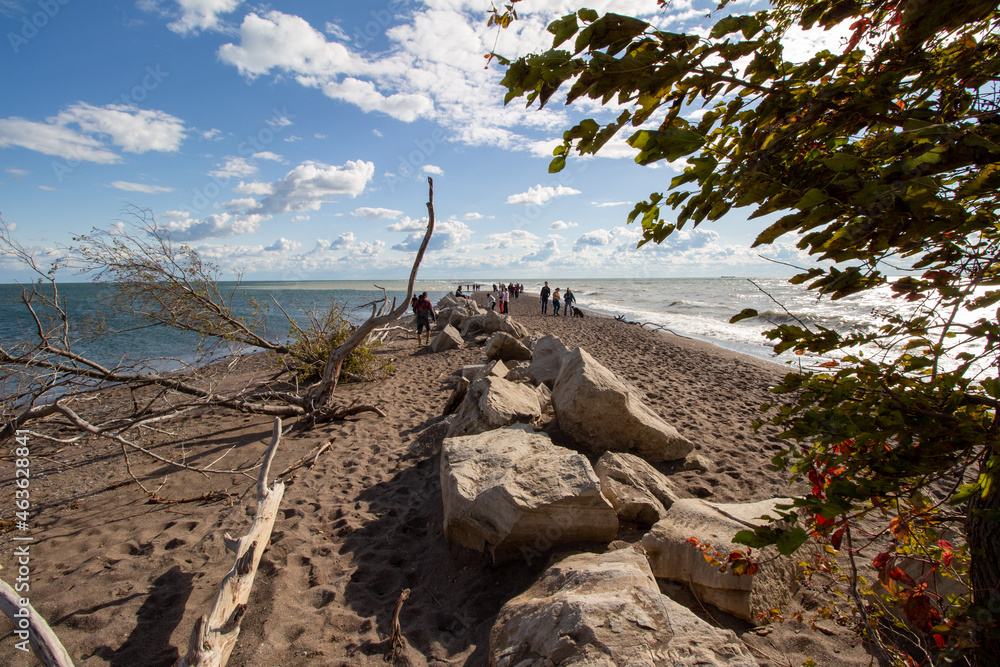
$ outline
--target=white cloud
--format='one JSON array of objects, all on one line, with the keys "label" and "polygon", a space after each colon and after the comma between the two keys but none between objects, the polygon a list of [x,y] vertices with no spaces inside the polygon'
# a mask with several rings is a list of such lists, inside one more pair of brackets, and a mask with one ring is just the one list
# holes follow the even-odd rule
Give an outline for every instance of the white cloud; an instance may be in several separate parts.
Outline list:
[{"label": "white cloud", "polygon": [[238,235],[256,232],[266,217],[258,214],[239,214],[222,213],[210,215],[201,220],[185,219],[174,221],[167,224],[166,228],[173,240],[178,241],[192,241],[210,238],[226,238]]},{"label": "white cloud", "polygon": [[349,77],[339,82],[329,82],[322,86],[323,93],[330,98],[354,104],[366,112],[378,111],[404,122],[412,122],[423,116],[429,116],[433,110],[433,102],[426,95],[395,93],[387,96],[380,93],[372,82]]},{"label": "white cloud", "polygon": [[222,139],[222,131],[216,128],[209,129],[211,130],[201,132],[201,138],[208,140],[213,140],[218,141]]},{"label": "white cloud", "polygon": [[561,230],[573,228],[577,227],[579,223],[567,222],[561,220],[557,220],[550,224],[549,229],[556,230]]},{"label": "white cloud", "polygon": [[289,143],[293,143],[301,141],[302,139],[300,136],[296,135],[291,135],[283,139],[284,142]]},{"label": "white cloud", "polygon": [[530,188],[527,192],[515,194],[508,197],[506,204],[528,204],[541,205],[553,198],[568,195],[580,194],[580,191],[569,187],[560,185],[555,187],[538,185]]},{"label": "white cloud", "polygon": [[274,190],[273,183],[253,182],[246,183],[241,181],[233,190],[238,193],[241,194],[260,196],[273,194]]},{"label": "white cloud", "polygon": [[464,215],[463,218],[469,221],[481,219],[485,216],[477,212],[469,212]]},{"label": "white cloud", "polygon": [[235,66],[242,75],[251,79],[275,70],[298,76],[334,76],[338,74],[360,72],[365,64],[362,58],[343,45],[336,42],[328,42],[323,34],[313,28],[303,18],[271,10],[262,16],[255,13],[248,14],[243,20],[239,29],[240,45],[228,43],[219,48],[218,54],[221,61]]},{"label": "white cloud", "polygon": [[68,108],[56,117],[57,123],[63,126],[77,124],[83,133],[110,136],[112,144],[122,147],[124,152],[139,153],[150,151],[173,152],[178,150],[185,136],[185,129],[181,120],[162,111],[138,109],[127,105],[108,105],[104,107],[97,107],[84,103],[79,103]]},{"label": "white cloud", "polygon": [[329,248],[336,249],[352,247],[356,241],[356,238],[353,232],[347,232],[340,235],[337,240],[331,243],[327,242]]},{"label": "white cloud", "polygon": [[209,175],[226,180],[237,177],[246,177],[257,173],[258,168],[243,157],[235,157],[231,156],[226,158],[225,162],[209,173]]},{"label": "white cloud", "polygon": [[[473,232],[463,223],[457,220],[451,220],[440,221],[435,224],[434,232],[428,245],[428,251],[437,251],[451,249],[469,240]],[[403,242],[391,247],[392,249],[407,252],[417,251],[422,241],[425,231],[413,231]]]},{"label": "white cloud", "polygon": [[121,181],[111,182],[111,186],[117,189],[130,192],[140,192],[148,194],[156,194],[173,192],[176,188]]},{"label": "white cloud", "polygon": [[524,230],[514,230],[509,232],[488,235],[486,249],[503,249],[528,246],[535,247],[540,238],[535,235]]},{"label": "white cloud", "polygon": [[158,215],[159,219],[172,220],[185,220],[190,218],[191,214],[187,211],[173,210],[167,210]]},{"label": "white cloud", "polygon": [[10,174],[13,179],[17,180],[21,180],[25,177],[30,174],[30,171],[24,169],[16,168],[7,168],[5,171]]},{"label": "white cloud", "polygon": [[[341,166],[332,166],[313,161],[304,162],[287,173],[282,179],[270,184],[270,193],[266,194],[258,207],[250,212],[271,214],[292,212],[296,213],[319,210],[322,204],[343,196],[356,197],[364,191],[374,174],[374,163],[357,160],[347,162]],[[246,193],[244,189],[237,190]]]},{"label": "white cloud", "polygon": [[443,175],[444,173],[443,169],[437,166],[428,164],[421,167],[421,171],[426,174]]},{"label": "white cloud", "polygon": [[284,162],[284,159],[279,155],[270,151],[264,151],[252,154],[252,157],[256,159],[268,160],[278,162]]},{"label": "white cloud", "polygon": [[16,146],[65,159],[107,164],[120,163],[122,158],[106,144],[120,147],[124,152],[141,153],[149,151],[176,152],[185,138],[185,129],[181,120],[162,111],[140,109],[123,105],[111,105],[97,107],[84,103],[78,103],[41,122],[15,117],[0,119],[0,148]]},{"label": "white cloud", "polygon": [[269,252],[290,252],[296,250],[301,247],[301,243],[289,240],[282,237],[270,246],[264,248],[264,251]]},{"label": "white cloud", "polygon": [[167,25],[171,31],[181,34],[186,34],[219,28],[220,20],[219,15],[230,13],[240,4],[242,0],[176,0],[181,12],[181,17]]},{"label": "white cloud", "polygon": [[368,220],[391,219],[395,219],[402,215],[403,211],[392,209],[365,207],[361,207],[354,210],[352,215]]},{"label": "white cloud", "polygon": [[633,202],[626,202],[623,201],[619,202],[590,202],[591,205],[601,208],[606,207],[613,207],[629,205],[633,205]]},{"label": "white cloud", "polygon": [[426,217],[419,219],[412,219],[407,216],[403,218],[400,222],[387,226],[387,231],[398,232],[423,232],[427,226],[427,219]]},{"label": "white cloud", "polygon": [[220,206],[226,210],[235,211],[245,210],[254,208],[260,204],[255,198],[239,198],[224,203]]}]

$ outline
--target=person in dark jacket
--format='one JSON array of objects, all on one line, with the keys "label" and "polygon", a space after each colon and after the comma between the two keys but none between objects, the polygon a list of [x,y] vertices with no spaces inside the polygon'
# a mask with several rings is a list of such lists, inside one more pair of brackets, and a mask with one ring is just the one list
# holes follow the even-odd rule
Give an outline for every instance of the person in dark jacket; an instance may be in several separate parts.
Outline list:
[{"label": "person in dark jacket", "polygon": [[414,311],[416,315],[416,324],[417,330],[418,346],[422,345],[422,333],[426,328],[426,340],[428,345],[430,340],[431,320],[435,315],[433,307],[427,297],[427,292],[423,292],[414,305]]},{"label": "person in dark jacket", "polygon": [[548,303],[549,298],[551,291],[546,280],[540,294],[541,301],[542,307],[542,311],[541,311],[543,315],[547,313]]}]

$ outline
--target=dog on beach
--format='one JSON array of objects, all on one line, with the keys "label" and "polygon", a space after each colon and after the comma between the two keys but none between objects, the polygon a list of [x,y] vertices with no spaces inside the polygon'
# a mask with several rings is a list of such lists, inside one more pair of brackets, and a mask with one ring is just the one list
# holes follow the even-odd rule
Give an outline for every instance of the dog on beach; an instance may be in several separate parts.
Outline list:
[{"label": "dog on beach", "polygon": [[573,315],[574,317],[583,318],[584,316],[584,312],[579,308],[574,306],[573,309]]}]

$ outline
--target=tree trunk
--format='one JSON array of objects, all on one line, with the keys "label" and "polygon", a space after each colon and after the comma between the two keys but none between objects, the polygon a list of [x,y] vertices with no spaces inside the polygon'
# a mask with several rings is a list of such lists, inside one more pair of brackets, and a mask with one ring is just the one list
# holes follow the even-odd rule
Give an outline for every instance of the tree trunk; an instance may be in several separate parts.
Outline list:
[{"label": "tree trunk", "polygon": [[429,192],[429,199],[426,205],[428,210],[428,225],[424,237],[415,257],[408,283],[407,294],[400,305],[386,315],[372,316],[355,330],[349,339],[332,351],[325,364],[321,380],[309,395],[313,411],[324,410],[328,405],[336,388],[341,368],[347,357],[366,340],[369,334],[377,328],[392,322],[399,318],[410,306],[410,300],[413,294],[413,287],[419,267],[432,235],[435,222],[433,203],[433,180],[428,176]]},{"label": "tree trunk", "polygon": [[[974,667],[985,667],[996,664],[1000,655],[1000,641],[995,637],[1000,621],[1000,520],[996,519],[1000,507],[1000,491],[994,486],[985,499],[977,494],[970,503],[969,514],[966,523],[966,537],[971,553],[970,580],[973,590],[973,600],[977,609],[973,613],[979,623],[976,639],[979,645],[973,660]],[[990,629],[994,633],[994,637],[987,636]],[[992,628],[984,627],[988,622]]]}]

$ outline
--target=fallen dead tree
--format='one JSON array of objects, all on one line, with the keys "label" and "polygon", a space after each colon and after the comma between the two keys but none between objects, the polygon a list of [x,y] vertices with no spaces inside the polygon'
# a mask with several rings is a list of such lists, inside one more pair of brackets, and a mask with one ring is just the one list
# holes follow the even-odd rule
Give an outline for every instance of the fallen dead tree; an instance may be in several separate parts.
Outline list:
[{"label": "fallen dead tree", "polygon": [[284,484],[278,480],[269,488],[267,480],[270,467],[280,441],[282,430],[280,418],[275,418],[271,443],[265,455],[257,483],[257,506],[254,518],[247,534],[237,540],[225,534],[225,546],[236,556],[233,567],[223,580],[211,611],[198,619],[192,632],[187,653],[180,663],[180,667],[224,667],[236,645],[242,619],[245,614],[254,579],[260,560],[269,541],[275,519],[284,491]]},{"label": "fallen dead tree", "polygon": [[[411,270],[403,303],[391,302],[383,288],[383,299],[371,303],[371,316],[353,329],[346,340],[330,350],[317,383],[285,392],[247,384],[229,387],[218,376],[201,372],[196,364],[185,372],[162,372],[141,361],[105,365],[76,352],[68,309],[51,270],[37,264],[34,255],[11,239],[8,230],[0,225],[0,249],[18,258],[36,273],[38,282],[22,288],[21,299],[27,311],[31,337],[23,340],[0,340],[0,443],[18,431],[63,444],[103,438],[177,468],[209,473],[246,473],[254,468],[232,470],[195,467],[157,455],[141,445],[136,433],[195,409],[210,407],[297,420],[296,429],[308,429],[318,424],[365,412],[386,415],[379,407],[356,401],[348,405],[335,404],[334,395],[344,362],[357,348],[383,335],[408,308],[416,275],[434,229],[433,181],[429,178],[428,225]],[[172,245],[154,224],[123,240],[95,234],[74,250],[83,269],[104,277],[121,290],[116,303],[151,326],[165,326],[200,334],[206,351],[234,344],[227,357],[234,365],[240,351],[251,345],[283,355],[290,349],[268,337],[258,321],[246,321],[235,312],[231,298],[218,289],[219,270],[201,261],[193,248]],[[75,405],[110,387],[129,387],[132,406],[121,406],[115,415],[88,416]],[[52,436],[53,428],[60,429],[64,435]],[[129,242],[141,244],[130,250]],[[146,235],[156,240],[145,243]]]},{"label": "fallen dead tree", "polygon": [[32,607],[26,598],[22,598],[10,585],[0,579],[0,609],[11,621],[14,626],[14,634],[29,645],[31,649],[45,667],[73,667],[72,659],[58,638],[41,615]]}]

